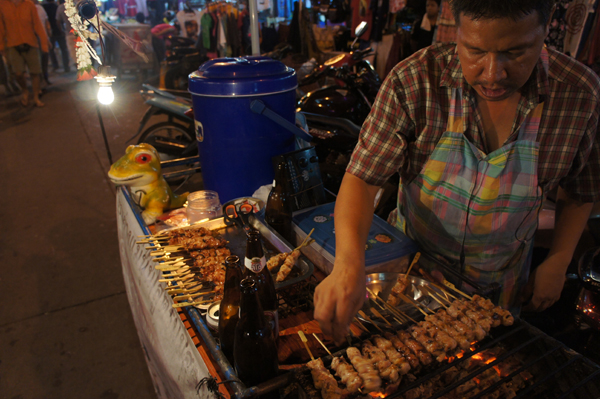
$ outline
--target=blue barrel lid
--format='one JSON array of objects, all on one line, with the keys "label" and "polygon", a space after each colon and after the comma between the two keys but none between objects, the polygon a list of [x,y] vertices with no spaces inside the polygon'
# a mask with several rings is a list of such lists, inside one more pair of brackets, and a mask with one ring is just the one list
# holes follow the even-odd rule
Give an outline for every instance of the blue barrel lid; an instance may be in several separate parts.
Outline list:
[{"label": "blue barrel lid", "polygon": [[233,57],[214,59],[206,62],[196,71],[189,75],[189,91],[192,95],[222,97],[241,96],[248,96],[274,94],[294,90],[297,86],[296,72],[279,61],[263,56],[249,56],[247,57]]}]

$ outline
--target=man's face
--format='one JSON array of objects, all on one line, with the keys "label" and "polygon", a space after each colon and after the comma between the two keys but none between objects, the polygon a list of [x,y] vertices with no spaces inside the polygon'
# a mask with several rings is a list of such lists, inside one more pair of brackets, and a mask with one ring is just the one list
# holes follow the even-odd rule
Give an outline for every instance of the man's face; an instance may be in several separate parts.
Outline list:
[{"label": "man's face", "polygon": [[537,11],[516,21],[510,18],[474,20],[461,14],[457,37],[457,50],[463,73],[466,80],[476,91],[480,98],[486,101],[501,101],[510,97],[517,92],[528,80],[539,58],[545,38],[548,32],[548,27],[540,24]]}]

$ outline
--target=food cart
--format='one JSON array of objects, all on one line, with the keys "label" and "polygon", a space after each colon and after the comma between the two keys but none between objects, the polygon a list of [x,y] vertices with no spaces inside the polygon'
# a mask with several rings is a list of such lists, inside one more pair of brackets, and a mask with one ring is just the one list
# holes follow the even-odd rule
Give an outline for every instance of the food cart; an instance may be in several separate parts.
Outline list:
[{"label": "food cart", "polygon": [[[448,309],[460,298],[442,301],[442,295],[458,294],[442,288],[436,295],[438,300],[412,306],[413,314],[406,310],[393,316],[404,314],[411,319],[402,321],[388,315],[375,321],[375,315],[387,308],[363,316],[351,325],[352,337],[350,342],[338,347],[319,334],[318,324],[311,317],[310,300],[292,298],[303,286],[314,287],[325,274],[315,268],[308,280],[301,271],[294,282],[278,290],[281,310],[292,303],[303,308],[298,312],[282,312],[280,320],[279,353],[286,361],[280,363],[280,376],[257,387],[247,387],[237,379],[235,371],[220,350],[215,331],[211,331],[207,317],[197,308],[189,306],[179,310],[173,307],[173,299],[167,294],[164,283],[157,282],[161,276],[150,248],[138,243],[141,236],[150,234],[126,189],[120,188],[117,194],[118,231],[125,285],[133,316],[159,398],[186,398],[211,397],[218,390],[224,397],[247,398],[277,390],[282,398],[291,395],[319,398],[321,394],[315,388],[307,363],[311,356],[322,359],[325,367],[331,367],[333,357],[344,357],[349,346],[361,348],[384,336],[393,337],[395,333],[410,331],[416,337],[411,325],[420,323],[418,313],[435,314],[431,310]],[[473,342],[471,348],[438,359],[410,371],[394,384],[384,379],[378,397],[440,397],[466,397],[577,398],[586,399],[600,397],[600,366],[516,317],[512,322],[493,327],[481,341]],[[379,290],[375,297],[370,294],[366,311],[389,291],[395,280],[385,280],[385,273],[372,273],[365,282],[371,290]],[[433,282],[411,276],[412,286],[410,297],[417,301],[426,290],[420,288]],[[303,330],[309,339],[310,356],[295,333]],[[325,342],[323,346],[310,336],[314,331]],[[269,236],[272,232],[262,230],[263,235]],[[418,391],[429,396],[414,396]],[[458,393],[470,391],[469,397]],[[356,398],[365,396],[355,393]],[[210,223],[221,223],[215,219]]]}]

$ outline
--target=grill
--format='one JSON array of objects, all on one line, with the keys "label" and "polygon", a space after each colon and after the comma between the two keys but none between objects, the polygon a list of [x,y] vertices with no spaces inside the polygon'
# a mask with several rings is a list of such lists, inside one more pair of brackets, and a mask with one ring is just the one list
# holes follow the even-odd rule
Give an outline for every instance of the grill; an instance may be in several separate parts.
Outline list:
[{"label": "grill", "polygon": [[[445,398],[499,398],[592,399],[600,398],[600,366],[519,318],[515,318],[513,326],[501,326],[492,329],[487,337],[470,350],[449,362],[432,364],[415,375],[406,374],[398,387],[373,396],[391,398]],[[226,380],[230,380],[230,388],[237,399],[249,398],[281,388],[288,388],[279,392],[285,397],[319,397],[319,392],[305,385],[313,385],[309,369],[304,365],[256,387],[247,387],[236,379],[235,371],[220,351],[218,345],[198,311],[193,308],[186,308],[187,313],[207,345]],[[279,292],[282,318],[301,312],[312,306],[311,302],[315,281],[311,280]],[[489,375],[494,373],[498,375],[491,384],[482,384],[459,394],[456,393],[472,381],[487,380]],[[483,355],[487,357],[490,350],[494,353],[493,357],[482,363],[480,367],[470,367],[472,363]],[[441,387],[430,388],[448,374],[454,377]],[[480,290],[481,294],[498,292],[497,285]],[[499,374],[493,370],[502,368],[509,361],[513,366]],[[513,391],[504,389],[513,385],[516,380],[523,382]],[[331,355],[322,358],[327,367],[332,361]],[[343,356],[346,350],[340,350],[332,356]],[[355,339],[353,345],[360,345],[361,340]],[[456,373],[455,369],[461,369],[462,373]],[[360,337],[368,340],[369,335]],[[375,334],[379,332],[369,329]]]}]

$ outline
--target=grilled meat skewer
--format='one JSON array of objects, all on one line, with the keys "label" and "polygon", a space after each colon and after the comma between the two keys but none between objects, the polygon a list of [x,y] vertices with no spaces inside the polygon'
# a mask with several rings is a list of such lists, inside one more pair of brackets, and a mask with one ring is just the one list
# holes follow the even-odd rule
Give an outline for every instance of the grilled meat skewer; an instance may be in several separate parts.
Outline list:
[{"label": "grilled meat skewer", "polygon": [[380,336],[376,335],[372,337],[375,344],[381,351],[383,351],[391,363],[397,367],[400,375],[405,375],[411,370],[411,366],[409,362],[394,346],[390,340]]},{"label": "grilled meat skewer", "polygon": [[390,360],[386,357],[385,353],[375,346],[368,340],[364,340],[362,344],[362,352],[364,356],[369,358],[375,366],[379,372],[380,377],[384,379],[388,380],[392,382],[396,382],[400,377],[398,368],[390,362]]},{"label": "grilled meat skewer", "polygon": [[354,393],[358,392],[363,383],[363,380],[350,364],[342,357],[334,357],[331,364],[331,368],[335,371],[337,376],[340,377],[341,381],[345,384],[346,388],[350,393]]},{"label": "grilled meat skewer", "polygon": [[350,361],[363,381],[363,392],[366,393],[379,391],[382,383],[379,375],[371,361],[361,355],[360,351],[354,347],[347,347],[346,353]]}]

